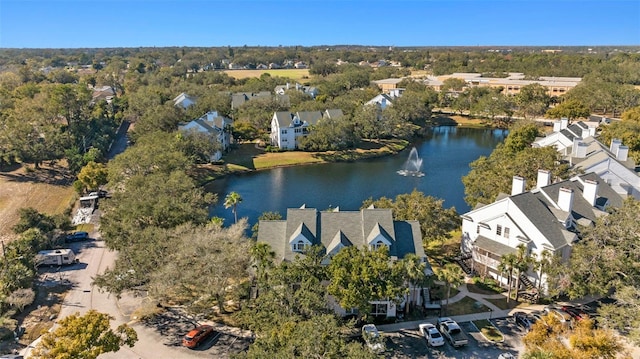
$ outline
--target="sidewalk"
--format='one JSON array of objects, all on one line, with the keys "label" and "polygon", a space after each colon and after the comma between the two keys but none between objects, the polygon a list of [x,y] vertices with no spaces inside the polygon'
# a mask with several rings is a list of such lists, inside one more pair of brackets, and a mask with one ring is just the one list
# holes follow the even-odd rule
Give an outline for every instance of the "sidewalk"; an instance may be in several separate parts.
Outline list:
[{"label": "sidewalk", "polygon": [[[476,320],[502,318],[510,316],[515,312],[521,311],[528,312],[536,310],[540,310],[545,307],[542,305],[530,305],[525,308],[501,309],[486,299],[498,299],[505,298],[506,294],[484,294],[469,292],[466,283],[458,288],[459,292],[454,296],[449,299],[448,304],[456,303],[466,297],[469,297],[489,308],[489,311],[455,316],[447,316],[458,322],[466,322]],[[419,324],[429,322],[435,324],[438,316],[428,317],[422,320],[401,322],[377,326],[379,330],[383,331],[392,332],[407,329],[417,329]],[[446,299],[441,302],[446,304]]]}]

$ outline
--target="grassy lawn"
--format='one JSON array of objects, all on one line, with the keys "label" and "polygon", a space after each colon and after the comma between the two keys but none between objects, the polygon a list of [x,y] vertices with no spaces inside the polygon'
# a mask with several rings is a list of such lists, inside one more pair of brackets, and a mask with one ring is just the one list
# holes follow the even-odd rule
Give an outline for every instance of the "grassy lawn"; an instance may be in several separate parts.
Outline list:
[{"label": "grassy lawn", "polygon": [[62,165],[49,166],[45,164],[38,170],[27,170],[23,167],[14,168],[0,173],[0,240],[10,240],[16,236],[11,229],[19,219],[18,209],[26,207],[32,207],[39,211],[50,215],[63,213],[74,205],[77,195],[71,186],[73,179]]},{"label": "grassy lawn", "polygon": [[251,78],[256,77],[254,78],[260,77],[263,73],[267,73],[274,77],[278,77],[289,78],[297,82],[302,83],[309,79],[309,69],[270,69],[268,70],[225,70],[224,72],[229,76],[238,79]]},{"label": "grassy lawn", "polygon": [[525,303],[516,302],[516,301],[512,299],[508,304],[505,295],[505,298],[496,299],[492,299],[486,298],[484,299],[495,305],[501,309],[505,310],[506,309],[512,309],[518,307],[525,307],[528,305]]},{"label": "grassy lawn", "polygon": [[500,287],[495,281],[489,280],[484,282],[479,278],[474,278],[474,283],[467,283],[467,287],[470,292],[489,295],[502,293],[506,291],[505,289]]},{"label": "grassy lawn", "polygon": [[199,183],[206,183],[219,177],[236,172],[242,172],[297,165],[352,161],[383,156],[397,153],[408,146],[408,141],[399,140],[363,141],[357,149],[341,151],[317,152],[288,151],[278,152],[266,152],[252,143],[243,143],[238,145],[228,154],[223,157],[225,164],[217,165],[202,165],[193,174]]},{"label": "grassy lawn", "polygon": [[442,311],[447,316],[453,316],[471,314],[481,312],[485,312],[489,310],[489,308],[469,297],[466,297],[461,300],[457,302],[449,304],[448,309],[443,303],[443,308],[447,309]]},{"label": "grassy lawn", "polygon": [[472,322],[488,340],[494,342],[503,342],[504,338],[501,332],[487,320],[476,320]]}]

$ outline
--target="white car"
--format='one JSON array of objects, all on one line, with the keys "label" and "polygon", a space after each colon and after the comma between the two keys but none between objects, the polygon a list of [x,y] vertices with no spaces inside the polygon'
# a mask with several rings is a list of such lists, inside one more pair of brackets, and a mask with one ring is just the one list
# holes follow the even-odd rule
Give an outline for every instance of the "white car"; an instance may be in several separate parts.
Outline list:
[{"label": "white car", "polygon": [[423,323],[419,325],[419,329],[420,333],[424,336],[427,341],[428,345],[435,347],[444,345],[445,343],[444,338],[434,325],[430,323]]},{"label": "white car", "polygon": [[498,359],[516,359],[516,358],[513,354],[507,352],[500,354],[498,357]]},{"label": "white car", "polygon": [[384,346],[382,340],[383,340],[377,328],[374,324],[367,324],[362,327],[362,334],[363,338],[370,350],[376,353],[380,353],[384,351]]}]

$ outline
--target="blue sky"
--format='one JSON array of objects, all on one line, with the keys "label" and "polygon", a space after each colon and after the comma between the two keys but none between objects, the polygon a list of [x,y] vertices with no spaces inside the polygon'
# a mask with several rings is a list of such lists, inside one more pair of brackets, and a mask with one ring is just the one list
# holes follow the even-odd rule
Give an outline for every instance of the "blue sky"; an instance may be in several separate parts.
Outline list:
[{"label": "blue sky", "polygon": [[461,0],[440,1],[434,0],[279,0],[211,0],[207,1],[181,0],[113,0],[109,1],[87,0],[60,1],[56,0],[0,0],[0,48],[54,48],[166,46],[240,46],[341,45],[424,46],[557,46],[640,45],[640,0],[591,0],[505,0],[501,1]]}]

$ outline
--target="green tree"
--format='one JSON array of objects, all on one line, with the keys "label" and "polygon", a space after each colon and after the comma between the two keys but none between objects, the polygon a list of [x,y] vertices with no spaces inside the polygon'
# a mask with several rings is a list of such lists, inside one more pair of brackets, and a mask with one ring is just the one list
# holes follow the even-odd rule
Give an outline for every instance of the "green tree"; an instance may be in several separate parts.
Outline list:
[{"label": "green tree", "polygon": [[451,238],[451,232],[459,226],[459,222],[457,213],[453,207],[446,209],[443,206],[444,200],[430,196],[426,196],[420,191],[414,190],[410,193],[396,196],[395,201],[384,197],[374,200],[370,198],[364,201],[361,208],[366,208],[372,205],[377,208],[391,208],[395,220],[416,220],[420,223],[424,244],[435,242],[439,242],[444,243],[447,239]]},{"label": "green tree", "polygon": [[191,312],[199,313],[216,305],[221,313],[226,313],[225,303],[233,293],[232,289],[236,287],[247,278],[250,259],[250,242],[244,235],[248,223],[244,220],[226,229],[215,225],[200,226],[186,225],[177,227],[171,234],[171,242],[176,245],[171,254],[171,260],[167,262],[153,274],[148,287],[152,296],[161,301],[174,302],[178,301]]},{"label": "green tree", "polygon": [[463,284],[465,279],[465,275],[461,268],[457,264],[453,263],[446,263],[445,266],[434,272],[437,278],[445,283],[446,290],[446,294],[445,313],[448,308],[449,300],[451,292],[451,287],[456,288]]},{"label": "green tree", "polygon": [[578,100],[573,99],[562,102],[554,107],[548,110],[545,116],[551,118],[567,118],[571,121],[580,118],[585,118],[589,116],[590,112],[588,108]]},{"label": "green tree", "polygon": [[511,301],[511,292],[513,285],[513,273],[516,268],[517,262],[517,258],[515,254],[511,253],[502,256],[498,265],[498,269],[501,274],[506,272],[508,281],[508,291],[507,302]]},{"label": "green tree", "polygon": [[238,221],[237,214],[237,205],[241,203],[243,199],[242,198],[240,194],[236,192],[230,192],[225,198],[224,204],[225,208],[232,208],[232,211],[234,215],[235,223],[239,222]]},{"label": "green tree", "polygon": [[522,87],[516,97],[516,103],[518,104],[520,113],[525,117],[532,116],[540,116],[546,112],[551,100],[550,96],[547,93],[547,88],[541,84],[533,83]]},{"label": "green tree", "polygon": [[108,172],[107,168],[104,164],[91,161],[82,168],[78,174],[78,179],[83,185],[84,189],[97,190],[101,186],[107,183]]},{"label": "green tree", "polygon": [[568,276],[551,283],[552,286],[558,287],[573,298],[589,295],[605,295],[612,293],[617,303],[603,305],[600,311],[599,325],[615,329],[635,343],[640,343],[640,317],[638,309],[640,305],[640,284],[640,270],[637,265],[640,260],[640,255],[636,249],[640,242],[640,237],[636,234],[640,233],[640,201],[628,197],[622,207],[610,209],[611,214],[598,218],[594,227],[586,228],[582,231],[582,240],[574,246],[570,260],[562,269]]},{"label": "green tree", "polygon": [[367,316],[371,308],[370,301],[381,300],[389,300],[399,302],[406,292],[401,265],[389,262],[388,248],[384,245],[375,250],[365,248],[361,249],[353,246],[349,246],[341,249],[332,259],[327,268],[330,282],[328,292],[335,297],[344,309],[357,308],[361,316]]},{"label": "green tree", "polygon": [[110,326],[110,317],[106,314],[101,313],[91,310],[81,317],[78,313],[59,320],[59,326],[54,331],[48,332],[42,336],[41,340],[35,348],[32,355],[34,358],[43,359],[76,358],[93,359],[104,353],[111,352],[117,352],[123,344],[132,347],[138,339],[136,331],[125,324],[120,325],[114,331]]},{"label": "green tree", "polygon": [[516,302],[519,297],[520,281],[521,276],[527,272],[532,261],[532,258],[528,256],[527,249],[523,244],[519,244],[516,251],[513,266],[515,272],[516,278],[516,286],[515,284],[516,292]]},{"label": "green tree", "polygon": [[50,216],[39,212],[35,209],[31,207],[25,208],[19,208],[18,213],[20,218],[17,224],[12,228],[15,233],[19,234],[23,233],[32,228],[36,228],[42,233],[48,233],[54,230],[56,226],[54,219]]}]

